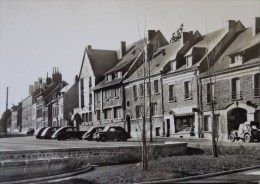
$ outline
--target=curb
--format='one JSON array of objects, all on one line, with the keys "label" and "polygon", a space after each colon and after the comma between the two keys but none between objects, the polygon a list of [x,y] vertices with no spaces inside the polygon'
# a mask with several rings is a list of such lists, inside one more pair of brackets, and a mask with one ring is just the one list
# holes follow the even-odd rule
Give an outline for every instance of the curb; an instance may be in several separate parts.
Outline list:
[{"label": "curb", "polygon": [[151,181],[144,182],[140,182],[140,184],[145,184],[162,183],[173,183],[185,181],[194,180],[202,179],[212,177],[223,175],[236,173],[239,172],[250,170],[260,168],[260,165],[255,165],[257,166],[248,167],[240,169],[236,169],[232,170],[219,172],[206,174],[194,176],[187,177],[174,179],[163,180]]},{"label": "curb", "polygon": [[41,184],[40,183],[52,180],[60,179],[68,177],[74,176],[85,173],[86,172],[88,172],[92,170],[94,168],[90,165],[87,166],[87,167],[80,170],[68,173],[56,175],[44,177],[37,178],[27,179],[16,181],[6,181],[0,182],[2,184],[24,184],[33,183],[37,183]]}]

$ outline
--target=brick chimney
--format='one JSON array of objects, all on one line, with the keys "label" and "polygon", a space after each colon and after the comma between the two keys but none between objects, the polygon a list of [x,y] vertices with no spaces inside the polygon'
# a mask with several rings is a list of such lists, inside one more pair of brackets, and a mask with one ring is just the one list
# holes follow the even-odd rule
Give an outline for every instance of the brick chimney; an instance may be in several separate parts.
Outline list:
[{"label": "brick chimney", "polygon": [[54,82],[58,82],[62,81],[62,76],[58,70],[58,68],[56,67],[53,68],[52,81]]},{"label": "brick chimney", "polygon": [[150,41],[154,38],[156,31],[154,30],[148,30],[148,41]]},{"label": "brick chimney", "polygon": [[29,85],[29,95],[31,95],[34,91],[34,85]]},{"label": "brick chimney", "polygon": [[234,28],[235,24],[236,26],[236,21],[234,20],[228,20],[227,23],[227,27],[229,30],[233,28]]},{"label": "brick chimney", "polygon": [[123,57],[126,53],[126,42],[125,41],[121,41],[121,57]]},{"label": "brick chimney", "polygon": [[260,17],[255,17],[253,25],[253,36],[254,36],[260,32]]},{"label": "brick chimney", "polygon": [[188,40],[192,39],[193,33],[193,31],[189,31],[191,32],[182,32],[182,39],[181,37],[182,41],[183,46]]}]

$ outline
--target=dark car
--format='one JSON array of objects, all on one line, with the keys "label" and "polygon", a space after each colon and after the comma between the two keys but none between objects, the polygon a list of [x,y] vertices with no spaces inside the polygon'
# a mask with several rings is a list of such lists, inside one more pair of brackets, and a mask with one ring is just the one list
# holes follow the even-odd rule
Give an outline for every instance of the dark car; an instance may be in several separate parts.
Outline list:
[{"label": "dark car", "polygon": [[49,127],[41,127],[43,128],[39,129],[38,133],[36,134],[36,138],[38,138],[39,139],[43,131],[47,128]]},{"label": "dark car", "polygon": [[26,132],[27,135],[33,135],[35,133],[35,129],[31,128],[29,128]]},{"label": "dark car", "polygon": [[106,140],[127,141],[127,139],[131,138],[131,136],[125,130],[125,129],[119,126],[108,126],[104,128],[103,131],[95,133],[94,138],[96,141],[100,141],[105,142]]},{"label": "dark car", "polygon": [[85,140],[89,140],[87,141],[93,140],[93,135],[97,132],[99,132],[103,130],[104,128],[104,126],[95,126],[91,128],[84,134],[83,134],[82,138]]},{"label": "dark car", "polygon": [[48,127],[45,129],[44,130],[40,136],[39,137],[39,138],[46,139],[51,139],[51,136],[61,127]]},{"label": "dark car", "polygon": [[82,139],[82,135],[87,131],[79,131],[78,128],[74,127],[62,127],[58,129],[52,136],[52,138],[57,138],[59,140],[64,140],[74,138],[76,138],[80,140]]}]

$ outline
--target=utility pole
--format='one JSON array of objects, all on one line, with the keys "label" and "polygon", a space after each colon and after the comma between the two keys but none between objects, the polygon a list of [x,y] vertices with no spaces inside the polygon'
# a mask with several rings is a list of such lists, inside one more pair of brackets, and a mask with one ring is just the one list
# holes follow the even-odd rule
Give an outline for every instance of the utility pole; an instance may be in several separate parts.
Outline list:
[{"label": "utility pole", "polygon": [[5,130],[5,135],[7,135],[7,116],[8,102],[8,89],[9,89],[7,86],[6,100],[6,107],[5,116],[5,120],[4,127],[5,125],[4,130],[5,128],[4,132]]}]

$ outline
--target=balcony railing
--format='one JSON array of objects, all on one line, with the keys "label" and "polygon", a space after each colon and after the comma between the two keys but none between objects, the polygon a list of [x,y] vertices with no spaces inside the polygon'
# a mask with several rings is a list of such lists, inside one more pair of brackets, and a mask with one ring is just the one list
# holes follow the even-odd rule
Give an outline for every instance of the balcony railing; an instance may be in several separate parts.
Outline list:
[{"label": "balcony railing", "polygon": [[237,92],[232,92],[231,95],[231,99],[234,100],[240,100],[244,97],[243,96],[241,91],[235,91]]},{"label": "balcony railing", "polygon": [[254,97],[260,97],[260,88],[255,88],[254,91]]}]

